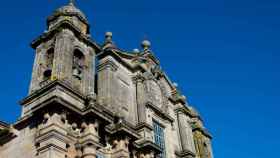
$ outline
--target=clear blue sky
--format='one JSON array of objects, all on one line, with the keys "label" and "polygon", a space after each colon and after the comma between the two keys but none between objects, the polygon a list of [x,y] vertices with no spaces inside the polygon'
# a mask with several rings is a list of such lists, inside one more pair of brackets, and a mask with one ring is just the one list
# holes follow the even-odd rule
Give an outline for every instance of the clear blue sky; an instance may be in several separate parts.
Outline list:
[{"label": "clear blue sky", "polygon": [[[213,142],[214,154],[216,158],[255,158],[274,157],[279,154],[280,140],[279,136],[280,132],[279,122],[280,102],[279,98],[280,80],[279,68],[280,64],[280,2],[275,0],[163,0],[79,0],[78,5],[88,17],[92,26],[91,30],[92,36],[96,41],[102,42],[104,34],[108,30],[114,32],[114,40],[120,48],[131,50],[139,46],[144,36],[152,41],[152,49],[160,60],[163,68],[172,80],[178,83],[182,91],[188,96],[190,103],[196,107],[203,116],[206,125],[214,136]],[[46,17],[51,14],[53,10],[66,3],[67,0],[9,0],[0,2],[0,17],[1,21],[0,28],[1,79],[0,86],[1,105],[0,118],[9,122],[15,121],[20,113],[20,106],[16,103],[27,95],[34,55],[34,51],[29,47],[29,43],[44,31],[46,22]]]}]

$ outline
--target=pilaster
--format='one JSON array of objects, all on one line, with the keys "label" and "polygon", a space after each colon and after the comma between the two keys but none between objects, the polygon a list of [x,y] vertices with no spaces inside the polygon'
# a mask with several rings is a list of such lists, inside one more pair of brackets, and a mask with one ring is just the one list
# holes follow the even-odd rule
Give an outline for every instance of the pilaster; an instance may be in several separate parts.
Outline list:
[{"label": "pilaster", "polygon": [[83,158],[96,158],[97,150],[98,147],[99,149],[102,145],[99,143],[100,139],[98,131],[99,127],[99,122],[100,121],[96,120],[93,122],[85,123],[87,122],[82,123],[82,129],[81,136],[79,140],[80,143],[82,147],[82,151],[81,156]]},{"label": "pilaster", "polygon": [[114,108],[112,105],[114,104],[114,100],[112,94],[113,96],[112,90],[113,92],[114,82],[114,72],[117,71],[118,67],[115,63],[110,57],[105,57],[107,58],[102,59],[98,67],[98,75],[99,73],[98,82],[98,93],[99,91],[98,101],[101,105],[110,106],[109,108]]},{"label": "pilaster", "polygon": [[190,155],[194,155],[195,151],[194,146],[193,136],[192,129],[189,123],[191,121],[189,120],[188,120],[186,115],[185,113],[181,111],[177,111],[179,134],[180,139],[181,143],[181,149],[180,153],[184,153]]},{"label": "pilaster", "polygon": [[147,122],[146,121],[146,111],[145,100],[146,102],[145,96],[146,98],[145,91],[145,84],[144,86],[145,77],[143,75],[139,74],[137,74],[137,75],[133,77],[133,80],[136,86],[137,107],[138,121],[139,124]]},{"label": "pilaster", "polygon": [[113,138],[112,158],[129,158],[129,156],[130,156],[128,147],[130,138],[126,136],[121,136],[123,137]]},{"label": "pilaster", "polygon": [[56,36],[55,49],[54,63],[52,77],[52,81],[53,80],[57,79],[62,80],[66,77],[70,78],[72,75],[71,71],[72,69],[71,65],[72,65],[71,61],[72,61],[72,54],[71,50],[73,49],[73,44],[72,37],[73,39],[73,34],[70,30],[66,29],[58,33],[57,38]]},{"label": "pilaster", "polygon": [[71,142],[71,139],[67,134],[66,124],[63,122],[61,117],[59,114],[55,113],[51,115],[49,113],[45,113],[44,116],[43,124],[40,125],[37,132],[37,137],[36,135],[35,141],[37,148],[37,154],[38,158],[47,158],[45,157],[52,158],[64,158],[67,153],[69,142]]}]

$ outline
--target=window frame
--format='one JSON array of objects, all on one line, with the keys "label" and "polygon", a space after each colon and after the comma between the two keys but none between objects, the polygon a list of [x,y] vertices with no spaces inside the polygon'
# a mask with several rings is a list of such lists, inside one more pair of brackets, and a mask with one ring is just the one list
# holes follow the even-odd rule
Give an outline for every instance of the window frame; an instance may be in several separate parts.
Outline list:
[{"label": "window frame", "polygon": [[154,137],[154,143],[158,145],[162,151],[162,152],[163,153],[159,154],[159,158],[166,158],[166,150],[165,135],[165,126],[164,126],[159,122],[158,121],[153,119]]},{"label": "window frame", "polygon": [[96,154],[96,158],[105,158],[104,154],[100,152],[97,152]]}]

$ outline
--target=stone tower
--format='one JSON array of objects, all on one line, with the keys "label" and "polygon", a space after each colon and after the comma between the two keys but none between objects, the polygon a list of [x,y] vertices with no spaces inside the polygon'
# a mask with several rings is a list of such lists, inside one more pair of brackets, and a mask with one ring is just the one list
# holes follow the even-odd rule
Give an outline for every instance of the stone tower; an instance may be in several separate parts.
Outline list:
[{"label": "stone tower", "polygon": [[70,3],[56,10],[47,20],[47,30],[30,45],[36,50],[31,81],[28,96],[21,101],[22,109],[22,114],[18,121],[10,125],[0,121],[0,157],[15,158],[149,158],[213,158],[211,143],[211,136],[204,127],[202,119],[196,110],[187,103],[186,97],[182,95],[175,84],[171,82],[160,66],[159,61],[151,50],[151,44],[148,40],[142,42],[142,50],[126,51],[119,49],[113,41],[112,32],[106,32],[104,43],[98,44],[91,39],[89,25],[86,16],[70,0]]}]

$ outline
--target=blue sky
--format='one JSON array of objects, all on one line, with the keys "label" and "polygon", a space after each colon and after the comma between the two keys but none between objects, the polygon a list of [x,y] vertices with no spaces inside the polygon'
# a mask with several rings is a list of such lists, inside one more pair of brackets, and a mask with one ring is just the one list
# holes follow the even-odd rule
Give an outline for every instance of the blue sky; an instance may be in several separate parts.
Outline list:
[{"label": "blue sky", "polygon": [[[279,103],[280,76],[279,71],[280,61],[280,2],[275,0],[199,0],[192,1],[188,0],[108,0],[104,1],[98,0],[79,0],[78,5],[87,16],[91,24],[91,35],[97,41],[102,43],[105,31],[112,31],[114,35],[114,40],[120,48],[131,50],[139,47],[140,43],[144,38],[148,38],[152,43],[152,48],[156,55],[160,59],[162,67],[173,81],[178,83],[184,94],[188,96],[189,102],[199,110],[205,120],[205,124],[214,136],[213,142],[214,154],[216,158],[234,158],[238,157],[255,158],[272,157],[278,155],[280,140],[279,114],[280,110]],[[29,43],[44,31],[46,27],[46,18],[53,10],[68,2],[61,0],[11,0],[1,1],[0,10],[0,33],[1,75],[0,90],[1,102],[0,119],[10,122],[16,121],[20,114],[20,107],[17,102],[27,95],[34,55],[34,51],[29,47]]]}]

